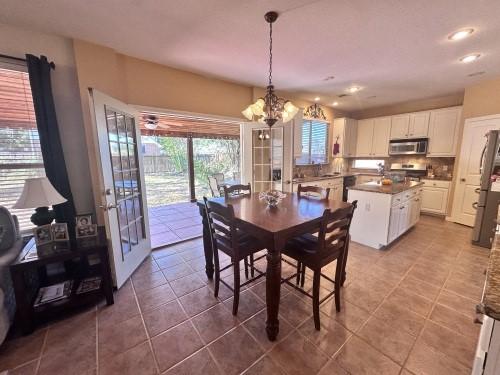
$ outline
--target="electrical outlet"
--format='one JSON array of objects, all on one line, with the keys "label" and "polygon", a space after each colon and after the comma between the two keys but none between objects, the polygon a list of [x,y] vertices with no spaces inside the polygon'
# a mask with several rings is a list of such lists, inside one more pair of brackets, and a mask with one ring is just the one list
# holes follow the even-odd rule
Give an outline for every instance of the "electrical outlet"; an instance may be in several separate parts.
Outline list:
[{"label": "electrical outlet", "polygon": [[370,203],[366,203],[365,206],[365,211],[370,211],[371,209]]},{"label": "electrical outlet", "polygon": [[448,169],[448,165],[445,165],[442,167],[443,171],[447,171]]}]

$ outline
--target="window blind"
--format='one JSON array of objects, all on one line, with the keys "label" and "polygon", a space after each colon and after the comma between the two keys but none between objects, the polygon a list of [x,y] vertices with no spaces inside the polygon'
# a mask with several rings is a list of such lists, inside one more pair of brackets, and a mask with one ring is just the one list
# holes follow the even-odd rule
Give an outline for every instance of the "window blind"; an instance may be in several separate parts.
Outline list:
[{"label": "window blind", "polygon": [[296,163],[298,165],[323,164],[328,162],[328,123],[314,120],[304,120],[302,126],[302,154],[300,158],[297,158]]},{"label": "window blind", "polygon": [[29,221],[34,209],[16,210],[11,209],[12,205],[16,202],[22,191],[25,179],[32,177],[40,177],[45,175],[36,122],[29,78],[25,64],[21,62],[9,62],[2,59],[0,63],[0,205],[9,209],[11,213],[17,215],[21,230],[28,230],[34,225]]}]

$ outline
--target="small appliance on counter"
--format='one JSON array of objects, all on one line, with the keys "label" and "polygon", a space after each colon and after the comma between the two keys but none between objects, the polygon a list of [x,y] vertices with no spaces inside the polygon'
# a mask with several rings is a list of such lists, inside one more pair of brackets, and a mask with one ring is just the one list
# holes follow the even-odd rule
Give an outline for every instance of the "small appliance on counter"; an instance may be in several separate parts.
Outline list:
[{"label": "small appliance on counter", "polygon": [[472,242],[477,245],[482,247],[491,248],[497,225],[496,221],[500,202],[500,193],[497,189],[496,180],[500,178],[496,173],[500,174],[500,142],[499,138],[500,134],[500,130],[492,130],[486,135],[487,139],[486,144],[482,152],[479,171],[481,175],[480,182],[480,187],[475,191],[479,193],[479,198],[477,202],[473,203],[473,208],[476,209],[476,215],[472,238]]}]

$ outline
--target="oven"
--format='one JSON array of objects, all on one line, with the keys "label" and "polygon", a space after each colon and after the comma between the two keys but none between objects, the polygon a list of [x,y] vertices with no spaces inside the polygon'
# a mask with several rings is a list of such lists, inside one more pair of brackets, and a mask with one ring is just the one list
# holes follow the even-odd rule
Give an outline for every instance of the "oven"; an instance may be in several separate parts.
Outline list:
[{"label": "oven", "polygon": [[422,139],[402,140],[391,140],[389,146],[389,155],[424,155],[427,153],[428,139],[423,137]]}]

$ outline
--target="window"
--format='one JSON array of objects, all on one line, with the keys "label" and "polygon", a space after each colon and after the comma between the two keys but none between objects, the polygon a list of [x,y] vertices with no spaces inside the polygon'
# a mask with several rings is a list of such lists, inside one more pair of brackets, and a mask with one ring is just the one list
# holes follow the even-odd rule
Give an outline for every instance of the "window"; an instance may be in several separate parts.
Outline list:
[{"label": "window", "polygon": [[0,205],[4,206],[10,210],[12,214],[17,215],[21,230],[29,230],[33,225],[30,220],[30,216],[35,212],[31,209],[19,210],[11,210],[12,206],[18,199],[22,191],[25,179],[32,177],[40,177],[45,175],[34,111],[30,84],[26,64],[21,61],[1,58],[0,63]]},{"label": "window", "polygon": [[364,169],[378,169],[378,164],[380,164],[384,165],[384,160],[361,159],[356,159],[353,164],[353,168]]},{"label": "window", "polygon": [[328,133],[329,125],[327,122],[316,120],[304,120],[302,126],[302,156],[296,160],[296,165],[323,164],[328,163]]}]

